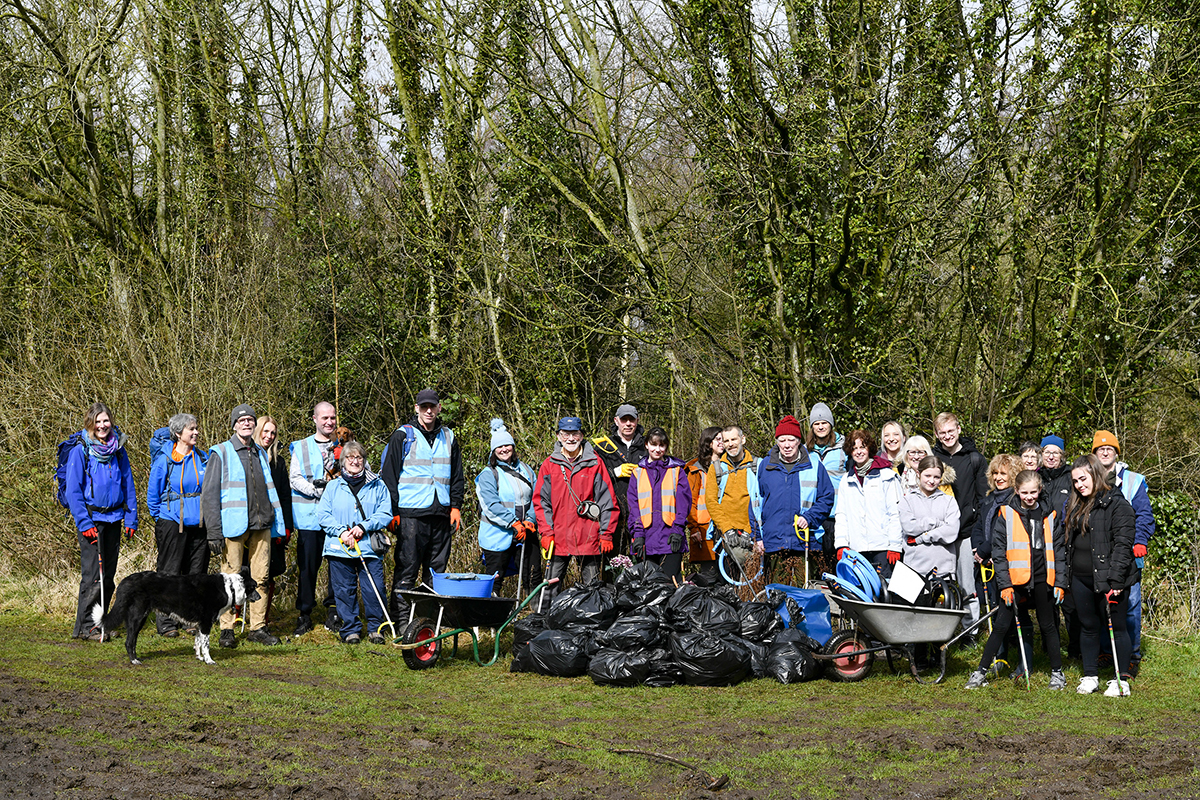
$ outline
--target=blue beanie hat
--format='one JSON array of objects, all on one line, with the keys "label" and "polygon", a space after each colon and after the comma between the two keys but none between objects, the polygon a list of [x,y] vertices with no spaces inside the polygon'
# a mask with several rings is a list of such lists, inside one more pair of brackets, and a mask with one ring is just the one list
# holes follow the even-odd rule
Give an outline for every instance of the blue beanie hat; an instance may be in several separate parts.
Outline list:
[{"label": "blue beanie hat", "polygon": [[507,429],[503,420],[499,418],[492,418],[490,425],[492,431],[490,445],[490,449],[493,451],[499,447],[510,445],[515,445],[514,439]]},{"label": "blue beanie hat", "polygon": [[1049,445],[1057,446],[1060,450],[1065,452],[1065,443],[1062,437],[1052,434],[1048,434],[1041,440],[1040,445],[1043,449]]}]

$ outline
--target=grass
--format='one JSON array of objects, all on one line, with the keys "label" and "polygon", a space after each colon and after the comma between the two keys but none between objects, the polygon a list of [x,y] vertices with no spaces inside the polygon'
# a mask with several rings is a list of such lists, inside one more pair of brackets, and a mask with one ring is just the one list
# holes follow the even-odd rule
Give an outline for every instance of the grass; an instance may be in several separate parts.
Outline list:
[{"label": "grass", "polygon": [[253,774],[263,797],[270,786],[357,785],[368,795],[391,796],[401,786],[427,786],[448,797],[492,796],[516,785],[524,796],[621,796],[692,797],[698,790],[681,769],[608,749],[633,748],[669,753],[733,777],[727,796],[831,798],[853,796],[1011,797],[1049,785],[1059,797],[1127,797],[1131,791],[1152,792],[1159,798],[1194,796],[1200,720],[1199,639],[1190,636],[1179,647],[1146,639],[1147,658],[1133,697],[1121,700],[1046,691],[1048,667],[1035,662],[1032,693],[1003,680],[975,693],[961,689],[978,651],[956,658],[946,684],[924,687],[878,663],[869,679],[857,684],[813,683],[785,686],[763,679],[728,688],[606,689],[586,680],[507,673],[507,660],[484,669],[463,658],[420,673],[406,670],[397,650],[342,646],[322,630],[273,649],[243,644],[235,651],[213,651],[218,664],[207,668],[192,658],[190,637],[170,640],[143,633],[140,669],[126,663],[121,639],[103,645],[69,641],[67,619],[11,610],[0,614],[0,677],[16,689],[2,705],[5,736],[26,736],[44,748],[108,755],[154,784],[155,776],[175,774],[184,761],[201,768],[210,783],[245,796],[258,796],[238,783]]}]

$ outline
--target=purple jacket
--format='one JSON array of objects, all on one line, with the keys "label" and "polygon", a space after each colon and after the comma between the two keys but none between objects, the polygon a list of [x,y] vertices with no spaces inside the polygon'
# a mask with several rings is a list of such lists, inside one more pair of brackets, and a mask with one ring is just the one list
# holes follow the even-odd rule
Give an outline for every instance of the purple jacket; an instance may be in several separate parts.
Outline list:
[{"label": "purple jacket", "polygon": [[[628,524],[632,539],[644,538],[647,555],[664,555],[672,552],[669,543],[670,534],[677,533],[682,536],[681,543],[676,552],[686,553],[688,548],[686,534],[686,520],[691,509],[692,497],[684,462],[678,458],[669,457],[653,462],[643,457],[629,482],[627,497],[629,510]],[[678,477],[675,494],[676,517],[673,524],[669,527],[663,523],[661,488],[668,468],[678,468]],[[651,522],[647,529],[643,527],[638,497],[638,484],[639,470],[647,470],[652,490],[650,499],[651,507]]]}]

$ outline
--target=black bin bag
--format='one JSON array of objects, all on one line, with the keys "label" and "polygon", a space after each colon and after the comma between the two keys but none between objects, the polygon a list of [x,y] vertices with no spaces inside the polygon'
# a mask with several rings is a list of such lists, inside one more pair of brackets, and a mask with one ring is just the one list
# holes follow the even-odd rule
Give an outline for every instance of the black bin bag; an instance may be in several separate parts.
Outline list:
[{"label": "black bin bag", "polygon": [[595,637],[597,644],[601,647],[629,651],[639,649],[653,649],[665,643],[660,614],[655,607],[648,607],[641,610],[626,614],[618,618],[607,630],[597,633]]},{"label": "black bin bag", "polygon": [[752,653],[742,642],[731,636],[725,637],[701,632],[673,633],[670,639],[672,653],[684,677],[684,682],[690,685],[723,686],[739,683],[751,674]]},{"label": "black bin bag", "polygon": [[608,648],[598,650],[588,663],[587,672],[595,684],[615,686],[635,686],[645,682],[650,673],[651,654],[646,650],[625,651]]},{"label": "black bin bag", "polygon": [[564,631],[548,630],[539,634],[529,642],[520,660],[524,670],[544,675],[558,677],[573,677],[581,675],[587,671],[589,661],[590,637],[587,633],[580,634]]},{"label": "black bin bag", "polygon": [[625,612],[650,606],[662,606],[674,593],[676,588],[673,582],[652,562],[647,561],[625,569],[616,580],[617,602],[618,610]]},{"label": "black bin bag", "polygon": [[741,623],[736,608],[725,601],[716,598],[706,589],[686,583],[675,592],[664,608],[664,623],[676,632],[704,632],[716,635],[734,634],[739,631]]},{"label": "black bin bag", "polygon": [[610,626],[617,617],[618,613],[615,602],[615,590],[610,586],[599,584],[594,584],[587,586],[578,586],[568,589],[555,598],[549,610],[549,628],[553,630],[578,632],[603,630]]}]

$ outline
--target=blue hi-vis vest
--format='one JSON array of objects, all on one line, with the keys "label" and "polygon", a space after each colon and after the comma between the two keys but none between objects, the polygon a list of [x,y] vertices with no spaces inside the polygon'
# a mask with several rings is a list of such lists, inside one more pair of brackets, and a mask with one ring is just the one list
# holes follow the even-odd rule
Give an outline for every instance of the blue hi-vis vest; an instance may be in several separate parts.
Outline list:
[{"label": "blue hi-vis vest", "polygon": [[[245,471],[234,447],[228,440],[212,448],[214,452],[219,452],[221,460],[220,493],[222,534],[226,538],[237,538],[248,531],[248,501]],[[274,510],[271,531],[272,538],[282,538],[285,534],[280,503],[272,478],[265,451],[257,445],[253,445],[260,462],[270,502]]]},{"label": "blue hi-vis vest", "polygon": [[[506,467],[499,465],[494,468],[488,468],[480,473],[480,477],[488,472],[495,472],[498,498],[505,508],[513,513],[515,518],[533,521],[532,506],[532,487],[537,477],[528,465],[519,461],[517,470],[527,483],[512,475]],[[513,532],[506,521],[493,517],[488,510],[490,498],[483,497],[478,476],[476,482],[476,491],[481,509],[481,517],[478,541],[482,549],[500,553],[510,548],[513,543]],[[523,508],[524,514],[519,513]]]},{"label": "blue hi-vis vest", "polygon": [[[292,459],[300,458],[302,472],[309,481],[325,477],[325,470],[323,456],[314,435],[302,440],[290,443],[289,449]],[[303,530],[320,530],[318,518],[317,509],[320,499],[306,496],[289,487],[292,498],[293,518],[296,529]]]},{"label": "blue hi-vis vest", "polygon": [[405,433],[408,447],[397,483],[397,507],[409,509],[422,509],[432,507],[435,494],[442,507],[450,507],[449,488],[451,468],[451,451],[454,438],[452,431],[444,426],[440,428],[431,448],[423,433],[417,431],[410,425],[400,427]]},{"label": "blue hi-vis vest", "polygon": [[1121,485],[1120,486],[1121,492],[1125,499],[1131,503],[1138,492],[1146,482],[1144,476],[1127,469],[1120,474]]},{"label": "blue hi-vis vest", "polygon": [[[810,461],[808,469],[796,469],[794,473],[797,479],[799,494],[799,514],[806,512],[813,506],[815,501],[820,461],[814,458],[810,451]],[[762,522],[762,498],[757,475],[754,484],[754,490],[751,496],[751,505],[761,530]],[[824,531],[822,525],[809,530],[809,545],[808,549],[812,549],[811,544],[823,540]],[[754,471],[761,469],[766,460],[762,459]]]}]

